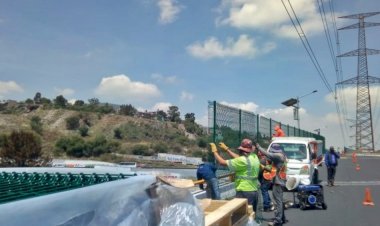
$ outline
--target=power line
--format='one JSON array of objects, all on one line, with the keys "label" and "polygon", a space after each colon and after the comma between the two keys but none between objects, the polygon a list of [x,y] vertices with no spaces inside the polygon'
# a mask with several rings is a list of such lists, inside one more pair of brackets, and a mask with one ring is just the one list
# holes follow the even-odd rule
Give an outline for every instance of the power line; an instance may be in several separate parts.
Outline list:
[{"label": "power line", "polygon": [[[346,123],[345,118],[347,118],[347,108],[345,96],[343,91],[343,87],[339,86],[337,87],[336,85],[335,92],[335,98],[336,108],[338,116],[341,133],[343,140],[345,146],[346,144],[346,134],[348,135],[349,134],[349,130]],[[340,55],[340,45],[338,29],[337,29],[335,17],[335,11],[334,6],[332,0],[329,0],[329,4],[331,20],[333,25],[334,35],[335,33],[336,47],[337,55]],[[335,61],[335,69],[337,82],[339,82],[343,81],[343,72],[341,62],[341,58],[337,58],[336,56],[334,57]],[[322,4],[323,6],[323,0],[322,2],[321,0]]]},{"label": "power line", "polygon": [[[325,76],[321,67],[307,38],[305,33],[302,28],[301,24],[294,10],[290,1],[291,0],[288,0],[289,5],[294,16],[295,20],[292,17],[287,7],[284,2],[284,0],[281,0],[282,3],[294,27],[297,32],[299,37],[301,40],[304,47],[319,75],[327,89],[332,93],[333,91]],[[295,22],[295,21],[297,21],[297,26]]]},{"label": "power line", "polygon": [[323,2],[322,0],[317,0],[318,7],[322,22],[327,42],[332,60],[334,67],[336,67],[336,60],[333,46],[332,44],[330,32],[326,17],[326,15]]}]

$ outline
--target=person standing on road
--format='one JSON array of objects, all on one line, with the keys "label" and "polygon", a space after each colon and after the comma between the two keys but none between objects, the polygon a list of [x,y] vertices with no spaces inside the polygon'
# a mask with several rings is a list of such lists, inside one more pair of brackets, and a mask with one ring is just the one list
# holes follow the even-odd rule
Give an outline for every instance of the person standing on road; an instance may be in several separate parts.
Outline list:
[{"label": "person standing on road", "polygon": [[339,153],[335,152],[335,150],[333,146],[331,146],[329,150],[330,151],[325,154],[325,164],[327,168],[328,178],[328,186],[334,186],[335,175],[336,173],[336,168],[338,164],[338,160],[340,157]]},{"label": "person standing on road", "polygon": [[268,173],[271,172],[272,167],[271,166],[271,161],[264,155],[259,152],[258,155],[260,162],[260,168],[261,170],[259,175],[260,187],[263,199],[263,208],[264,212],[269,212],[274,210],[274,205],[273,205],[270,197],[269,190],[273,182],[264,176]]},{"label": "person standing on road", "polygon": [[254,211],[256,212],[258,199],[258,177],[260,165],[257,155],[254,153],[255,147],[250,139],[243,139],[240,146],[236,149],[239,151],[239,155],[233,152],[223,143],[219,143],[219,147],[224,151],[232,158],[228,160],[223,159],[219,154],[216,146],[214,143],[210,143],[211,150],[213,153],[216,160],[222,165],[227,166],[231,171],[235,172],[235,180],[236,198],[246,198],[248,201],[248,205],[252,205]]},{"label": "person standing on road", "polygon": [[[214,164],[207,162],[207,160],[204,156],[202,159],[203,163],[200,164],[197,169],[197,179],[200,180],[205,180],[207,186],[206,188],[206,192],[207,198],[210,198],[215,200],[219,200],[221,199],[218,180],[216,176],[216,168]],[[204,190],[204,186],[202,182],[199,186],[200,189]]]},{"label": "person standing on road", "polygon": [[268,225],[281,226],[287,222],[285,215],[284,209],[283,194],[283,190],[285,186],[286,182],[286,163],[287,159],[282,148],[279,144],[272,144],[271,149],[270,147],[270,152],[268,152],[262,148],[257,143],[257,150],[264,155],[272,161],[272,167],[275,167],[277,169],[276,174],[273,179],[272,195],[277,207],[275,211],[275,217],[273,222],[269,222]]}]

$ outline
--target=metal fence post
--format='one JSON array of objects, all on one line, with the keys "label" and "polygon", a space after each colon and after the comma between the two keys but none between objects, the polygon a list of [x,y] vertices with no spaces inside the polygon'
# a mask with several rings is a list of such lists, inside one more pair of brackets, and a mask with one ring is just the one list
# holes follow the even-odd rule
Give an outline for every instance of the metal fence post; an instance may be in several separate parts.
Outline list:
[{"label": "metal fence post", "polygon": [[241,138],[242,134],[242,111],[243,110],[239,109],[239,140],[240,142],[242,140],[242,136]]},{"label": "metal fence post", "polygon": [[260,124],[259,120],[259,116],[257,113],[257,118],[256,122],[258,122],[256,124],[257,128],[256,137],[256,141],[258,141],[260,131],[259,126],[259,122]]},{"label": "metal fence post", "polygon": [[216,101],[214,101],[213,106],[213,111],[214,109],[213,116],[213,141],[215,144],[216,140]]}]

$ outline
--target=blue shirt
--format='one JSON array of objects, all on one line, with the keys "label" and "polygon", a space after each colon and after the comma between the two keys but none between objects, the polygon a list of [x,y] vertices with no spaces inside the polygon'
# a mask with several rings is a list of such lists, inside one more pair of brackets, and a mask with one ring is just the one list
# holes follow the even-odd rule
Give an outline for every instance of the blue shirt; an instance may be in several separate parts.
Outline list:
[{"label": "blue shirt", "polygon": [[200,179],[209,180],[213,178],[216,178],[216,173],[215,175],[216,169],[215,165],[211,163],[206,162],[199,165],[197,171],[197,179],[200,180]]}]

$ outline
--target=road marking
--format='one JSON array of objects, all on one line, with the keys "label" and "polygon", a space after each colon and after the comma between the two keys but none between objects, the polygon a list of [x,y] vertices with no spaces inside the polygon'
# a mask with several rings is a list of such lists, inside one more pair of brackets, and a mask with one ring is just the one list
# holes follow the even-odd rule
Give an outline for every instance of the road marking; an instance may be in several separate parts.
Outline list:
[{"label": "road marking", "polygon": [[[337,181],[333,183],[336,185],[341,186],[361,186],[380,185],[380,181]],[[322,182],[322,185],[327,185],[327,183],[326,182]]]}]

